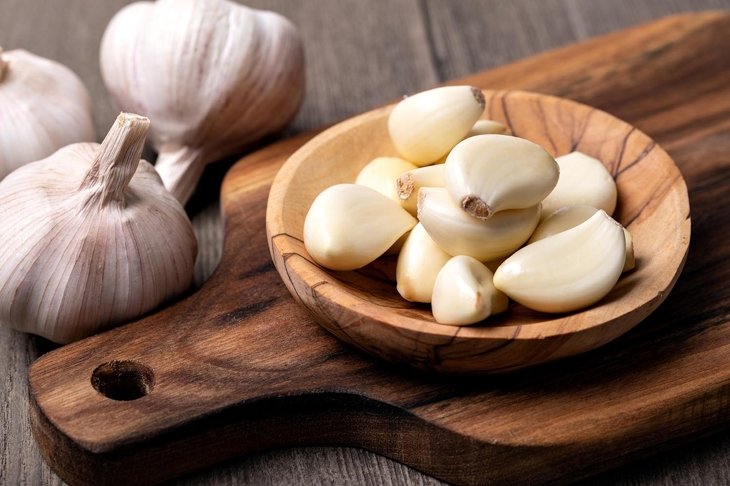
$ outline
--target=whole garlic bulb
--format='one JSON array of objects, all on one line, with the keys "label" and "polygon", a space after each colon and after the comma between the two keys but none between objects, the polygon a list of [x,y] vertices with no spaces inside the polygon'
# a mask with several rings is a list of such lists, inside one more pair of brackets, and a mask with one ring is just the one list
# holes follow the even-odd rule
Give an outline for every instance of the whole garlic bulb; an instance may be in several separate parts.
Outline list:
[{"label": "whole garlic bulb", "polygon": [[65,145],[78,142],[92,142],[96,139],[91,112],[91,102],[89,94],[79,78],[65,66],[23,50],[15,50],[4,52],[0,49],[0,146],[0,180],[14,170],[26,164],[46,157]]},{"label": "whole garlic bulb", "polygon": [[43,160],[29,164],[13,172],[0,183],[0,224],[5,234],[0,241],[0,322],[22,331],[37,334],[59,343],[74,341],[103,329],[138,317],[188,288],[191,284],[197,245],[192,226],[180,204],[166,191],[153,167],[140,158],[149,125],[148,118],[122,113],[101,145],[86,143],[69,145]]},{"label": "whole garlic bulb", "polygon": [[151,141],[159,156],[155,165],[167,188],[183,204],[189,199],[206,164],[237,152],[266,135],[280,130],[292,119],[299,107],[304,91],[303,46],[297,30],[285,17],[272,12],[255,10],[226,0],[159,0],[155,2],[139,2],[128,5],[118,12],[107,27],[101,46],[101,71],[107,87],[121,110],[143,113],[152,120]]}]

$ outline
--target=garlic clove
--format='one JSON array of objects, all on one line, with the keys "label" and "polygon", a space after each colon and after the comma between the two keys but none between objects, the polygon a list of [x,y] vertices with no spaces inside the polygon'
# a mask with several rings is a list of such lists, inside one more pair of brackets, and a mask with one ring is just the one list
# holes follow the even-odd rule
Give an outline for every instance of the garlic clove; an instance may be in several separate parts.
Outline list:
[{"label": "garlic clove", "polygon": [[586,221],[577,226],[526,246],[507,259],[495,272],[494,285],[512,299],[529,308],[540,311],[556,313],[573,311],[593,304],[603,298],[614,287],[623,269],[625,258],[625,240],[622,226],[600,209]]},{"label": "garlic clove", "polygon": [[315,198],[305,218],[303,238],[306,250],[318,264],[333,270],[353,270],[367,265],[382,255],[405,233],[415,226],[417,221],[394,201],[368,187],[354,184],[338,184],[325,189]]},{"label": "garlic clove", "polygon": [[86,143],[69,145],[47,158],[27,165],[13,172],[0,183],[0,225],[9,233],[0,240],[0,322],[22,331],[37,334],[59,343],[70,342],[141,316],[190,287],[197,248],[192,226],[180,204],[166,191],[153,167],[140,159],[149,125],[147,118],[129,114],[121,114],[101,144]]},{"label": "garlic clove", "polygon": [[468,86],[448,86],[420,92],[404,99],[396,105],[389,116],[388,128],[392,142],[401,156],[419,166],[429,165],[448,153],[469,131],[484,111],[485,101],[481,90]]},{"label": "garlic clove", "polygon": [[406,172],[417,168],[415,165],[403,159],[395,157],[379,157],[374,159],[363,167],[358,174],[355,183],[369,187],[394,200],[400,202],[396,181],[400,175]]},{"label": "garlic clove", "polygon": [[421,188],[419,192],[418,217],[431,238],[445,251],[452,255],[468,255],[480,261],[488,261],[503,257],[516,250],[529,238],[539,221],[540,209],[539,205],[524,209],[500,211],[487,221],[472,217],[455,204],[445,188]]},{"label": "garlic clove", "polygon": [[444,187],[444,168],[443,164],[430,166],[417,168],[400,175],[396,181],[397,191],[401,205],[413,215],[417,215],[418,194],[421,187]]},{"label": "garlic clove", "polygon": [[559,170],[556,162],[542,147],[527,140],[505,135],[479,135],[467,139],[459,143],[450,153],[445,164],[445,184],[453,199],[472,216],[482,219],[488,219],[496,212],[508,209],[520,209],[535,206],[554,188],[558,180]]},{"label": "garlic clove", "polygon": [[454,325],[466,325],[479,322],[494,314],[505,311],[508,307],[508,299],[506,295],[495,287],[493,283],[493,274],[485,265],[475,259],[468,256],[455,256],[446,263],[439,272],[434,285],[432,299],[432,310],[435,320],[441,324]]},{"label": "garlic clove", "polygon": [[159,0],[154,2],[136,2],[122,8],[111,20],[102,39],[100,57],[103,79],[117,106],[125,110],[144,113],[154,121],[151,131],[152,146],[161,154],[156,165],[167,188],[184,204],[191,195],[206,164],[237,153],[251,146],[253,142],[282,129],[295,115],[302,101],[304,90],[304,56],[302,40],[296,27],[284,17],[273,12],[257,10],[226,0]]},{"label": "garlic clove", "polygon": [[580,152],[574,152],[555,158],[560,169],[560,175],[556,186],[543,201],[543,219],[561,207],[568,206],[585,205],[604,210],[607,214],[612,215],[615,209],[617,200],[617,189],[614,179],[603,164],[598,160]]},{"label": "garlic clove", "polygon": [[492,120],[478,120],[473,126],[467,134],[465,138],[468,138],[479,135],[494,134],[506,134],[508,130],[506,126],[496,121]]},{"label": "garlic clove", "polygon": [[[528,241],[528,245],[532,243],[577,226],[587,220],[596,213],[600,209],[584,205],[568,206],[558,209],[546,218],[541,221]],[[623,228],[626,248],[625,262],[623,270],[625,272],[635,268],[635,259],[632,236],[627,228]]]},{"label": "garlic clove", "polygon": [[0,49],[0,125],[0,180],[14,170],[26,164],[49,156],[59,149],[71,143],[96,141],[96,137],[93,125],[91,101],[90,95],[78,76],[65,66],[22,50],[4,52]]},{"label": "garlic clove", "polygon": [[411,231],[400,252],[396,268],[397,291],[405,299],[412,302],[430,303],[436,277],[444,264],[451,259],[450,255],[443,251],[431,238],[419,222]]}]

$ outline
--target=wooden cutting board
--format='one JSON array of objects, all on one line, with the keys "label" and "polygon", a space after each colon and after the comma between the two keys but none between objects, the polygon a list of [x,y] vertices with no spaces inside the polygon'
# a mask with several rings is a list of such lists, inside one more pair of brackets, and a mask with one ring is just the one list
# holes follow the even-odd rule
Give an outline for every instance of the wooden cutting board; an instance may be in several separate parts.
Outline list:
[{"label": "wooden cutting board", "polygon": [[634,330],[599,350],[554,364],[497,377],[460,378],[432,376],[388,366],[343,345],[320,328],[290,296],[271,263],[267,247],[264,218],[269,185],[284,160],[313,134],[307,134],[275,144],[241,160],[227,174],[220,196],[227,226],[221,267],[200,290],[179,303],[139,321],[45,354],[30,370],[32,426],[45,459],[66,482],[77,484],[158,482],[250,452],[273,447],[307,445],[347,445],[367,448],[449,482],[467,484],[506,482],[552,483],[585,477],[725,428],[730,416],[730,244],[730,15],[721,12],[675,16],[547,53],[457,81],[491,89],[525,89],[563,96],[601,108],[630,122],[659,142],[677,162],[688,184],[693,222],[691,247],[684,272],[665,303]]}]

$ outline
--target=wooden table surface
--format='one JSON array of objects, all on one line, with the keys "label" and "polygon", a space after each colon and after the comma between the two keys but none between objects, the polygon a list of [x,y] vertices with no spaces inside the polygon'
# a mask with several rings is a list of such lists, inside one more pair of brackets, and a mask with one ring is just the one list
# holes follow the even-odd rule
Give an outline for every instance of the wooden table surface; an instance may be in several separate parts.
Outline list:
[{"label": "wooden table surface", "polygon": [[[411,92],[420,90],[447,80],[616,29],[677,12],[710,9],[730,9],[730,0],[426,0],[368,1],[342,0],[253,0],[247,4],[280,12],[292,19],[302,30],[307,54],[307,88],[305,102],[290,131],[297,132],[340,120]],[[23,48],[64,63],[78,73],[92,93],[97,131],[101,139],[116,115],[105,91],[98,68],[98,45],[107,21],[128,0],[54,0],[0,0],[0,44],[5,49]],[[361,450],[322,447],[279,450],[253,455],[180,480],[177,484],[442,484],[436,480],[400,464]],[[0,477],[0,484],[62,484],[60,480],[43,461],[31,436],[28,414],[27,368],[33,359],[52,347],[49,343],[0,327]],[[592,479],[591,484],[730,484],[730,433],[726,433]],[[196,265],[196,282],[205,281],[219,259],[222,234],[216,193],[228,163],[209,168],[198,192],[188,206],[202,250]]]}]

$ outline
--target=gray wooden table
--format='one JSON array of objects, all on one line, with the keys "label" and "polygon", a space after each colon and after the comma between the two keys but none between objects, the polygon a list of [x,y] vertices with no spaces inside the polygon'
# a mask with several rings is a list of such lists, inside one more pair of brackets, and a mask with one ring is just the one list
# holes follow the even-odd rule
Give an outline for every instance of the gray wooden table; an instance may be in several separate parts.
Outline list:
[{"label": "gray wooden table", "polygon": [[[250,0],[247,5],[279,11],[295,22],[303,33],[307,56],[307,90],[304,104],[290,131],[296,132],[328,124],[440,82],[626,26],[681,11],[730,8],[729,0],[383,0]],[[109,18],[129,0],[0,0],[0,45],[6,49],[23,48],[66,64],[80,75],[92,93],[97,131],[101,138],[116,116],[103,86],[98,65],[98,44]],[[181,480],[177,484],[438,484],[442,483],[395,462],[358,449],[322,448],[291,448],[252,455]],[[63,484],[43,461],[31,435],[27,407],[27,368],[50,344],[0,327],[0,484]],[[730,484],[730,433],[723,434],[592,479],[590,483],[671,485]],[[204,178],[204,185],[188,207],[194,222],[201,250],[196,269],[196,283],[202,283],[218,262],[222,237],[216,194],[226,164],[209,169]]]}]

